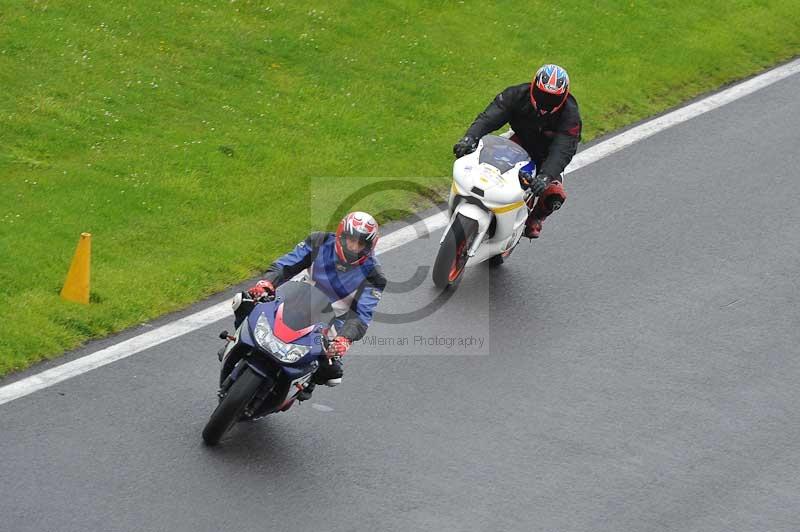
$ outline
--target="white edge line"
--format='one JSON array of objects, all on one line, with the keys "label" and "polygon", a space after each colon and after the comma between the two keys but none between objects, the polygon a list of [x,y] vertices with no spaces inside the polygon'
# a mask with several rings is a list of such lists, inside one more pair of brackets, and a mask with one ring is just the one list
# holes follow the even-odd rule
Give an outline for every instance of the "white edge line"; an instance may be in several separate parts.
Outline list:
[{"label": "white edge line", "polygon": [[641,124],[586,149],[576,155],[566,169],[565,173],[575,171],[602,158],[675,125],[718,108],[797,73],[800,72],[800,58],[780,66],[697,101]]},{"label": "white edge line", "polygon": [[[68,379],[130,356],[144,350],[231,316],[230,303],[226,301],[93,353],[17,381],[0,388],[0,405],[7,403]],[[800,59],[797,59],[686,106],[634,127],[577,153],[564,173],[573,172],[635,143],[675,125],[718,108],[792,75],[800,72]],[[401,246],[418,238],[422,235],[444,227],[447,222],[446,214],[441,212],[384,236],[380,241],[376,253],[381,254]]]}]

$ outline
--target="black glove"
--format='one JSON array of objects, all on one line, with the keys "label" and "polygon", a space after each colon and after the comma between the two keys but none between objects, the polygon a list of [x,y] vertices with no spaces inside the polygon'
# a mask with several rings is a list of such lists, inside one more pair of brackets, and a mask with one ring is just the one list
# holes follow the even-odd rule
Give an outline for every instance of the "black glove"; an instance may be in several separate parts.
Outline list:
[{"label": "black glove", "polygon": [[470,153],[474,152],[477,148],[478,144],[478,140],[473,137],[467,135],[458,141],[453,147],[453,153],[455,154],[456,158],[460,158]]},{"label": "black glove", "polygon": [[548,176],[541,174],[534,176],[529,172],[520,169],[519,176],[520,184],[524,187],[528,188],[534,196],[539,196],[544,190],[546,188]]},{"label": "black glove", "polygon": [[534,180],[532,186],[530,187],[532,192],[537,196],[541,195],[552,179],[550,176],[543,174],[538,174]]}]

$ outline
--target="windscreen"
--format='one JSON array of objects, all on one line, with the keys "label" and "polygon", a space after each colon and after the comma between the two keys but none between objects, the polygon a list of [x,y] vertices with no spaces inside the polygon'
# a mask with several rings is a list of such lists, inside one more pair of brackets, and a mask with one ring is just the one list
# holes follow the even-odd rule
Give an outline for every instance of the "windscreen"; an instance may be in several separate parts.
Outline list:
[{"label": "windscreen", "polygon": [[286,282],[277,289],[277,293],[282,299],[284,305],[283,310],[283,322],[294,330],[299,330],[314,324],[329,322],[334,315],[328,298],[322,291],[307,283],[301,282]]},{"label": "windscreen", "polygon": [[511,140],[492,135],[487,135],[482,138],[483,146],[479,158],[479,163],[486,163],[491,165],[498,169],[502,174],[513,168],[519,162],[527,162],[530,158],[526,151],[520,146]]}]

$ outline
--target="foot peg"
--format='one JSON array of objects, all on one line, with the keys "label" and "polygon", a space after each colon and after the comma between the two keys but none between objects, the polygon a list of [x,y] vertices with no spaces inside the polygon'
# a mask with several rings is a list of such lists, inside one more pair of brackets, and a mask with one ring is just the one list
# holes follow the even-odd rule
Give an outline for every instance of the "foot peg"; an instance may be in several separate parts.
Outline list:
[{"label": "foot peg", "polygon": [[315,387],[315,383],[311,383],[306,385],[303,390],[299,392],[296,396],[297,400],[302,402],[311,398],[311,395]]}]

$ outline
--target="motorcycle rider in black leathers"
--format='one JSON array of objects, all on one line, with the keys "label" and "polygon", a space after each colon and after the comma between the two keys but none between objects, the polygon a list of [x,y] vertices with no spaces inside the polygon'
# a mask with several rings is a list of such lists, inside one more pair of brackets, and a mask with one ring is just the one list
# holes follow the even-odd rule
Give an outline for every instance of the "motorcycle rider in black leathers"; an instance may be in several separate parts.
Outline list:
[{"label": "motorcycle rider in black leathers", "polygon": [[[532,82],[509,87],[502,91],[475,120],[466,132],[465,136],[454,145],[453,150],[456,157],[461,157],[476,150],[480,138],[508,123],[515,134],[510,139],[521,145],[528,153],[536,164],[537,176],[521,176],[521,181],[529,187],[533,193],[529,204],[532,208],[526,221],[525,236],[531,238],[539,238],[544,219],[561,206],[567,197],[563,187],[563,171],[575,154],[581,137],[582,124],[577,102],[569,91],[569,78],[565,70],[557,65],[547,64],[537,70]],[[539,200],[533,205],[536,196]]]}]

